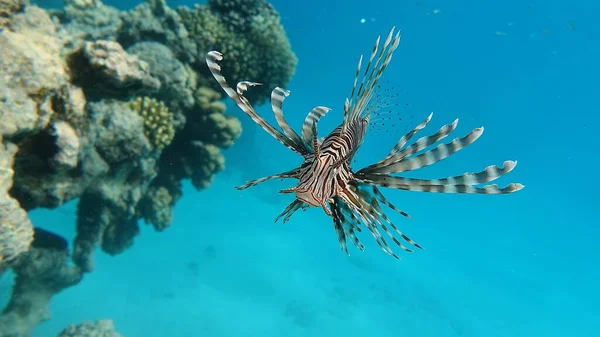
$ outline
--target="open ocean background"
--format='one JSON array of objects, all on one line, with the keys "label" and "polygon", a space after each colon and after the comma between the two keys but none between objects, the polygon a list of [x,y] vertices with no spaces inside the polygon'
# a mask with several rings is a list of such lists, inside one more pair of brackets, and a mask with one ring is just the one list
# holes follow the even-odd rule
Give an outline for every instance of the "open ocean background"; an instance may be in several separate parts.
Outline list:
[{"label": "open ocean background", "polygon": [[[343,100],[349,95],[359,55],[369,54],[377,35],[386,35],[394,24],[404,36],[383,81],[400,93],[402,123],[368,135],[354,168],[381,159],[404,133],[434,112],[427,134],[459,117],[458,137],[479,126],[486,127],[481,140],[458,154],[417,174],[423,177],[444,177],[518,159],[517,168],[498,183],[521,182],[527,187],[519,193],[499,196],[471,195],[446,195],[384,190],[389,200],[413,216],[411,220],[389,213],[398,226],[426,249],[395,260],[382,252],[368,233],[362,233],[365,254],[351,247],[349,258],[341,252],[330,220],[319,208],[297,213],[287,225],[272,221],[292,199],[276,192],[292,183],[273,181],[241,192],[233,188],[247,181],[298,166],[301,159],[272,139],[228,100],[229,112],[241,119],[245,130],[237,145],[226,151],[227,167],[208,190],[198,193],[188,184],[174,212],[174,225],[161,234],[144,225],[132,248],[116,258],[97,252],[97,269],[80,283],[52,298],[52,319],[35,329],[35,337],[55,337],[66,325],[105,318],[114,319],[117,330],[126,337],[184,336],[189,337],[298,337],[355,336],[600,337],[600,275],[598,171],[600,154],[597,129],[600,119],[600,33],[598,1],[511,1],[271,0],[281,17],[299,62],[284,108],[289,123],[299,129],[306,113],[318,104],[334,108],[319,126],[323,136],[341,121]],[[55,210],[34,210],[30,216],[33,223],[72,240],[75,234],[75,201]],[[127,10],[138,3],[134,1],[104,0],[105,4]],[[258,111],[272,120],[271,108],[265,104]],[[45,8],[60,6],[60,2],[37,0]],[[182,0],[168,2],[173,7],[194,3]]]}]

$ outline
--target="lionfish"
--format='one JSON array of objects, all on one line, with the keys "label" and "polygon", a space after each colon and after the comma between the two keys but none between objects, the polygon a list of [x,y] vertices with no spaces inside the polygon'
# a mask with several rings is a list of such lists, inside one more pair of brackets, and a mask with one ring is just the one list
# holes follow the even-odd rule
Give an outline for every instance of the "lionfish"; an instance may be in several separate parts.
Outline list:
[{"label": "lionfish", "polygon": [[464,137],[427,149],[450,134],[457,126],[458,120],[443,126],[434,134],[422,137],[408,146],[409,140],[430,122],[433,113],[409,132],[402,136],[386,157],[375,163],[355,172],[350,166],[353,158],[362,143],[376,110],[370,105],[376,88],[400,41],[400,30],[394,35],[394,26],[380,49],[381,35],[377,38],[365,69],[361,72],[363,55],[359,60],[350,97],[345,100],[343,122],[325,137],[318,137],[317,126],[319,121],[330,109],[324,106],[315,106],[305,118],[300,135],[289,126],[283,114],[282,104],[291,91],[277,87],[271,92],[271,105],[277,123],[281,131],[266,121],[258,114],[244,94],[250,87],[262,84],[248,81],[239,82],[235,90],[228,85],[218,62],[223,60],[223,55],[217,51],[209,51],[205,60],[212,74],[228,96],[256,123],[283,145],[302,156],[304,160],[300,167],[281,173],[250,181],[235,188],[242,190],[274,178],[294,178],[300,180],[296,186],[279,191],[285,194],[295,194],[295,198],[275,220],[282,218],[285,224],[298,209],[305,210],[310,207],[321,207],[332,220],[341,250],[348,255],[347,238],[360,250],[364,252],[364,246],[356,235],[363,225],[368,229],[381,249],[390,256],[399,259],[386,241],[382,231],[400,248],[408,252],[414,252],[397,238],[396,234],[409,244],[422,250],[420,245],[399,230],[382,209],[382,204],[408,218],[408,214],[395,206],[381,193],[379,187],[422,192],[478,194],[507,194],[521,190],[524,186],[518,183],[512,183],[502,188],[495,184],[475,186],[490,182],[512,171],[516,165],[516,161],[505,161],[501,167],[492,165],[477,173],[470,173],[439,179],[416,179],[391,175],[416,170],[439,162],[475,142],[483,133],[483,127],[474,129]]}]

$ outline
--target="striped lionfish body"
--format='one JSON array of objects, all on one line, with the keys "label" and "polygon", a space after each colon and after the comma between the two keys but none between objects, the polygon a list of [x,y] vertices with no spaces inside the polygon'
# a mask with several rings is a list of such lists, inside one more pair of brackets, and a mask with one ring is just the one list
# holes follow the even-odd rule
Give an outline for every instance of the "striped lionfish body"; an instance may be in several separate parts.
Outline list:
[{"label": "striped lionfish body", "polygon": [[279,130],[265,120],[258,114],[243,94],[248,88],[261,84],[245,81],[238,83],[235,90],[229,86],[221,73],[219,62],[224,56],[216,51],[210,51],[206,57],[208,67],[216,80],[231,99],[255,122],[278,141],[304,158],[302,165],[289,171],[250,181],[236,189],[244,189],[274,178],[292,178],[300,180],[296,186],[279,192],[284,193],[294,193],[296,198],[275,220],[282,218],[286,223],[297,210],[320,206],[332,219],[339,243],[343,251],[348,255],[347,242],[348,238],[361,252],[365,248],[356,235],[365,225],[381,249],[389,255],[399,258],[391,249],[382,232],[399,247],[405,251],[412,252],[397,236],[414,247],[422,248],[398,229],[382,209],[384,205],[406,217],[410,216],[396,207],[380,192],[379,186],[404,190],[443,193],[492,194],[506,194],[521,190],[524,186],[518,183],[512,183],[502,188],[495,184],[481,185],[492,181],[512,171],[516,165],[516,161],[505,161],[502,167],[492,165],[479,172],[432,180],[400,177],[393,174],[416,170],[436,163],[450,156],[476,141],[482,134],[484,128],[476,128],[463,137],[428,148],[446,137],[456,128],[458,120],[442,127],[434,134],[422,137],[408,146],[410,139],[430,122],[432,114],[400,139],[387,156],[376,163],[356,171],[349,166],[362,143],[375,109],[369,104],[380,79],[400,41],[400,33],[395,33],[393,27],[382,46],[378,37],[366,66],[362,71],[362,55],[359,61],[350,97],[345,100],[343,122],[326,137],[319,138],[317,134],[317,123],[330,109],[323,106],[314,107],[306,117],[303,124],[301,134],[296,133],[288,124],[283,115],[282,103],[289,94],[287,90],[277,87],[271,93],[271,104]]}]

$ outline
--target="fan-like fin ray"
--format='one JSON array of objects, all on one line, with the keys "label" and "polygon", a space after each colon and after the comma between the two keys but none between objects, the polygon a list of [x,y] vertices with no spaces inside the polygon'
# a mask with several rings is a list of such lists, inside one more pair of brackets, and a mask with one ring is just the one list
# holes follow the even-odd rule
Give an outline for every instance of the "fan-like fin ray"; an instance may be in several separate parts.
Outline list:
[{"label": "fan-like fin ray", "polygon": [[300,169],[298,168],[296,169],[281,173],[260,178],[248,181],[246,184],[234,187],[237,188],[235,189],[241,190],[249,188],[257,185],[268,180],[280,178],[297,178],[298,173],[299,175]]},{"label": "fan-like fin ray", "polygon": [[[307,115],[303,124],[302,129],[302,138],[307,148],[314,150],[313,147],[313,141],[314,135],[317,125],[319,121],[325,114],[332,109],[322,106],[317,106],[310,111]],[[322,141],[322,138],[319,142],[319,145]]]},{"label": "fan-like fin ray", "polygon": [[359,61],[352,90],[350,98],[345,102],[344,109],[345,113],[344,122],[344,130],[356,119],[361,117],[362,112],[365,110],[382,75],[391,60],[393,53],[399,45],[400,39],[400,32],[394,35],[395,26],[390,32],[378,55],[377,52],[379,48],[380,37],[378,37],[374,46],[368,63],[363,74],[358,91],[356,87],[362,63],[362,55]]},{"label": "fan-like fin ray", "polygon": [[[393,173],[397,173],[415,170],[434,164],[448,157],[475,142],[483,133],[483,128],[476,128],[464,137],[455,139],[449,143],[441,144],[434,148],[418,155],[413,157],[406,158],[397,162],[383,166],[373,167],[366,172],[371,173],[384,174]],[[364,170],[360,173],[366,173]]]},{"label": "fan-like fin ray", "polygon": [[274,221],[275,222],[276,222],[283,217],[283,223],[287,223],[293,214],[298,210],[305,207],[305,203],[297,199],[296,199],[288,205],[281,214],[276,217]]},{"label": "fan-like fin ray", "polygon": [[309,152],[300,136],[290,127],[285,118],[282,107],[283,102],[289,95],[291,91],[277,87],[271,92],[271,103],[273,112],[277,122],[280,127],[285,135],[293,142],[298,149],[303,149],[303,156]]},{"label": "fan-like fin ray", "polygon": [[256,86],[261,84],[257,83],[245,81],[239,82],[236,87],[237,91],[230,87],[221,72],[221,66],[217,63],[223,59],[223,55],[217,51],[209,51],[206,57],[207,65],[213,76],[225,92],[238,106],[243,111],[256,123],[279,142],[293,151],[303,155],[303,149],[298,147],[292,140],[276,129],[258,114],[243,94],[250,86]]}]

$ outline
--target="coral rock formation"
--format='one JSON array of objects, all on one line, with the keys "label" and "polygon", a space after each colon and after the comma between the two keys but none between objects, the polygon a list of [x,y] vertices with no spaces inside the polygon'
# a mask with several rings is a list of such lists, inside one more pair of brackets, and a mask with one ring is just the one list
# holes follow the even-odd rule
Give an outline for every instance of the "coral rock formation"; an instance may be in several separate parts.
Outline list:
[{"label": "coral rock formation", "polygon": [[73,325],[69,326],[62,331],[57,337],[122,337],[119,333],[115,331],[114,323],[110,320],[100,320],[95,322],[87,322],[77,325]]},{"label": "coral rock formation", "polygon": [[30,245],[33,239],[33,228],[31,223],[28,218],[26,211],[22,209],[17,201],[7,193],[12,184],[13,171],[12,166],[13,157],[16,150],[16,145],[8,143],[6,146],[2,143],[2,139],[0,136],[0,276],[4,269],[19,255],[29,250]]},{"label": "coral rock formation", "polygon": [[[0,0],[0,179],[0,275],[10,267],[16,277],[11,298],[0,317],[0,337],[27,337],[35,326],[49,317],[48,304],[53,295],[80,282],[83,276],[95,268],[93,253],[99,248],[111,255],[119,254],[131,246],[139,231],[138,220],[143,220],[161,232],[173,223],[172,209],[182,197],[182,182],[188,179],[197,190],[208,189],[216,174],[226,167],[222,150],[234,145],[242,131],[240,120],[225,113],[226,107],[204,62],[207,49],[219,49],[227,54],[229,76],[233,79],[254,79],[266,83],[265,87],[285,86],[293,74],[297,60],[286,37],[277,12],[264,0],[209,0],[207,5],[186,8],[170,9],[164,0],[148,0],[129,11],[122,12],[97,0],[66,0],[64,9],[46,11],[23,0]],[[41,228],[34,228],[26,212],[38,208],[55,208],[78,198],[76,227],[77,233],[70,253],[66,239]],[[60,336],[118,336],[107,321],[68,327]],[[252,100],[263,101],[269,97],[268,89],[257,89]]]},{"label": "coral rock formation", "polygon": [[10,301],[0,317],[0,336],[22,337],[29,336],[32,329],[38,324],[50,318],[50,314],[48,308],[51,297],[62,290],[79,283],[82,277],[79,269],[69,265],[69,254],[66,240],[52,233],[36,228],[35,239],[29,251],[19,256],[12,269],[16,277]]}]

